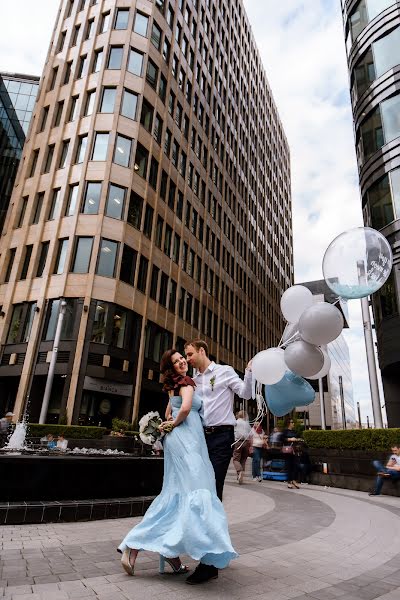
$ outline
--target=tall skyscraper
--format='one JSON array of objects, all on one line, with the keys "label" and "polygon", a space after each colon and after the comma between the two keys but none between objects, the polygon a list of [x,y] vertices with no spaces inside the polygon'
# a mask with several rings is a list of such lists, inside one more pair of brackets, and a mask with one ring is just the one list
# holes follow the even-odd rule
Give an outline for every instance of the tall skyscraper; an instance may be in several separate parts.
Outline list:
[{"label": "tall skyscraper", "polygon": [[392,273],[386,284],[372,296],[372,303],[377,337],[379,361],[381,371],[389,427],[400,426],[400,269],[400,95],[399,91],[400,73],[400,26],[399,5],[391,0],[342,0],[342,8],[349,70],[357,156],[364,220],[365,224],[379,230],[388,240],[394,253],[394,265]]},{"label": "tall skyscraper", "polygon": [[24,144],[39,86],[39,77],[19,74],[0,72],[0,234],[2,229],[15,180]]},{"label": "tall skyscraper", "polygon": [[52,423],[65,416],[73,423],[110,425],[113,416],[131,420],[153,408],[164,412],[165,400],[161,392],[159,365],[161,354],[172,345],[182,351],[185,341],[200,336],[208,341],[212,357],[243,372],[248,360],[260,349],[277,344],[283,327],[279,306],[281,293],[293,280],[289,148],[241,0],[140,0],[62,0],[34,112],[33,123],[0,246],[0,341],[0,400],[20,415],[29,399],[30,420],[38,419],[61,305],[65,299],[66,306],[47,421]]}]

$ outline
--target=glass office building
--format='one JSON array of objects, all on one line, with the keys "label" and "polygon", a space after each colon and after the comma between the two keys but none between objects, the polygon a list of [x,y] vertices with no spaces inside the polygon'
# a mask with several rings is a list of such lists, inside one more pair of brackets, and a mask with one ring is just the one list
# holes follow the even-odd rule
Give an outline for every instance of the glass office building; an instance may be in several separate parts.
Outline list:
[{"label": "glass office building", "polygon": [[38,77],[0,72],[0,232],[1,232],[10,200],[21,156],[26,134],[28,130],[37,94],[39,83]]},{"label": "glass office building", "polygon": [[400,21],[399,4],[391,0],[342,0],[342,9],[345,32],[358,165],[364,220],[365,224],[379,230],[388,240],[393,250],[394,260],[393,271],[386,284],[371,297],[377,336],[379,364],[381,370],[389,428],[400,426],[400,253],[400,95],[399,91],[400,77]]}]

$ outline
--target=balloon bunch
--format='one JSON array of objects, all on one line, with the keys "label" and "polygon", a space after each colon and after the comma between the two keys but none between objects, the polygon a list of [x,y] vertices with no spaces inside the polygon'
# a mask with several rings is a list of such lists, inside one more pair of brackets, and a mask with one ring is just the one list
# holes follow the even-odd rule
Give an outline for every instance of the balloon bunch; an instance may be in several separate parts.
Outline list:
[{"label": "balloon bunch", "polygon": [[[313,295],[309,289],[300,285],[294,285],[286,290],[281,299],[281,311],[288,323],[278,346],[261,351],[253,359],[252,369],[254,378],[265,386],[266,399],[270,410],[275,416],[283,416],[297,406],[304,406],[313,402],[315,394],[312,386],[302,378],[316,380],[328,375],[331,364],[326,345],[333,341],[341,334],[344,324],[343,316],[335,305],[325,302],[314,302]],[[374,229],[361,227],[344,232],[332,241],[325,253],[323,261],[323,272],[326,283],[339,299],[363,298],[378,290],[386,281],[391,271],[393,258],[390,246],[385,237]]]}]

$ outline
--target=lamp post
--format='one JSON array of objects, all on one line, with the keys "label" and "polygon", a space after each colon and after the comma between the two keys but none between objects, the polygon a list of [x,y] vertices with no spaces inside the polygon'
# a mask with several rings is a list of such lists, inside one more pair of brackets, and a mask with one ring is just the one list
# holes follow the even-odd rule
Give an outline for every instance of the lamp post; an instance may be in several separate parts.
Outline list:
[{"label": "lamp post", "polygon": [[359,428],[362,429],[361,417],[360,408],[360,404],[358,401],[357,404],[358,418],[359,424]]},{"label": "lamp post", "polygon": [[324,431],[326,429],[325,410],[324,397],[323,380],[321,377],[318,381],[319,385],[320,408],[321,418],[321,427]]},{"label": "lamp post", "polygon": [[[368,297],[363,297],[361,300],[361,307],[365,342],[367,362],[371,394],[372,408],[373,412],[374,424],[376,428],[383,428],[383,423],[380,402],[375,358],[374,347]],[[359,282],[365,284],[366,282],[366,271],[364,261],[357,261],[358,276]]]},{"label": "lamp post", "polygon": [[57,360],[58,348],[67,304],[65,300],[61,300],[60,307],[55,335],[52,352],[46,384],[39,420],[39,424],[44,424],[46,419],[54,375]]}]

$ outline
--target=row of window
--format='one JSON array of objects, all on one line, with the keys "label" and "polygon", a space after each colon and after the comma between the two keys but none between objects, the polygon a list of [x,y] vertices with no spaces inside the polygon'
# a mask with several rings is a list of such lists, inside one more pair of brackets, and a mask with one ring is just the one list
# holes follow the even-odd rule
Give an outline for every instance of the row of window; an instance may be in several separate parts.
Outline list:
[{"label": "row of window", "polygon": [[347,52],[349,53],[352,45],[360,34],[371,21],[379,14],[387,8],[395,3],[394,0],[360,0],[353,8],[348,18],[346,36],[346,42]]}]

